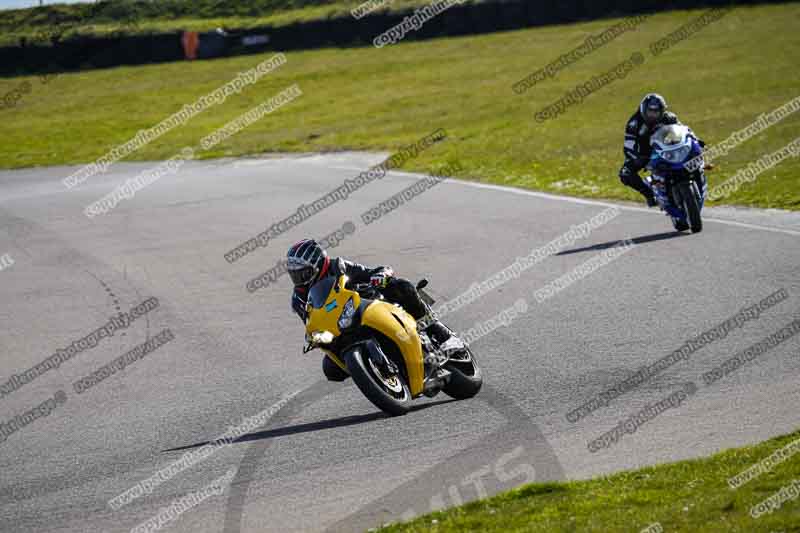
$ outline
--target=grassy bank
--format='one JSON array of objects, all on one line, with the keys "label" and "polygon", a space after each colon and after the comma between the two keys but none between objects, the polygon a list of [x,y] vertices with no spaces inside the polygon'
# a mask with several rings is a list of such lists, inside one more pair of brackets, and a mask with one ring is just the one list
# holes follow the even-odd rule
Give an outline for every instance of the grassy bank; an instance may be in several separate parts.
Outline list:
[{"label": "grassy bank", "polygon": [[[65,39],[77,36],[98,36],[120,33],[128,35],[169,32],[183,30],[206,31],[222,27],[229,29],[247,29],[266,25],[281,26],[297,22],[351,16],[351,10],[365,0],[281,0],[229,1],[222,3],[210,0],[168,0],[156,2],[114,2],[103,4],[58,4],[34,8],[3,11],[0,20],[0,45],[17,44],[21,37],[41,41],[37,36],[58,33]],[[375,13],[401,11],[429,3],[429,0],[387,0],[386,5],[376,9]]]},{"label": "grassy bank", "polygon": [[[200,156],[213,157],[288,151],[393,150],[441,127],[450,137],[406,164],[407,170],[430,171],[457,160],[464,169],[459,177],[579,196],[637,200],[615,177],[622,161],[622,136],[625,124],[644,93],[655,90],[664,94],[681,119],[712,145],[800,94],[800,74],[795,66],[800,44],[800,3],[738,9],[656,57],[648,50],[649,44],[694,19],[702,12],[676,12],[657,15],[519,96],[510,86],[610,26],[613,20],[475,36],[404,43],[377,49],[329,49],[289,53],[286,65],[128,157],[128,161],[166,159],[295,82],[305,94]],[[61,75],[43,85],[37,77],[0,79],[0,96],[29,80],[31,89],[14,108],[0,110],[4,130],[0,140],[0,167],[13,168],[40,165],[87,163],[237,76],[272,54],[209,61],[120,68]],[[800,209],[799,159],[791,158],[763,174],[721,202],[767,207]],[[800,136],[800,113],[796,113],[717,160],[719,168],[710,175],[711,184],[720,183],[751,162]],[[644,54],[645,63],[550,121],[538,123],[533,116],[575,87],[612,68],[638,50]]]},{"label": "grassy bank", "polygon": [[755,446],[726,451],[705,459],[687,461],[618,474],[588,481],[528,485],[491,498],[422,517],[408,523],[381,528],[380,533],[457,533],[479,531],[484,533],[539,532],[638,532],[658,522],[665,532],[703,533],[708,532],[742,533],[763,532],[800,532],[800,500],[787,500],[771,512],[757,518],[750,516],[750,509],[800,478],[800,453],[734,490],[728,486],[727,479],[741,472],[800,437],[800,431],[791,435],[773,439]]}]

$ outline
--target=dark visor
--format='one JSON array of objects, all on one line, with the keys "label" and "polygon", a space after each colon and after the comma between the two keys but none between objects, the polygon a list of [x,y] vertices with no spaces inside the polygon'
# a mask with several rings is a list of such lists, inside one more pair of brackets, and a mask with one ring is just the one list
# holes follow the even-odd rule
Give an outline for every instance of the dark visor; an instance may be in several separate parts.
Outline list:
[{"label": "dark visor", "polygon": [[295,286],[303,286],[308,284],[312,280],[314,273],[314,268],[310,266],[307,266],[296,269],[293,269],[288,271],[291,279]]}]

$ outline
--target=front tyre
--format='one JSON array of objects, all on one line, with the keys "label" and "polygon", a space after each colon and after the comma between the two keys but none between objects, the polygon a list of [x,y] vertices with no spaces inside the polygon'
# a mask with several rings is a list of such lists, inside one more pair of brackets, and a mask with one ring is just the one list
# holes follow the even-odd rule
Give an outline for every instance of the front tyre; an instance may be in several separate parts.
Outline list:
[{"label": "front tyre", "polygon": [[690,229],[689,224],[677,218],[673,217],[671,217],[672,222],[673,226],[676,231],[681,232],[686,231]]},{"label": "front tyre", "polygon": [[692,182],[679,183],[679,191],[692,233],[698,233],[702,231],[702,221],[700,213],[699,194],[696,184]]},{"label": "front tyre", "polygon": [[479,366],[473,354],[467,346],[463,353],[453,357],[442,367],[451,372],[450,381],[442,389],[448,396],[459,400],[471,398],[479,392],[482,386],[482,374]]},{"label": "front tyre", "polygon": [[327,355],[322,359],[322,365],[323,373],[329,381],[338,382],[342,382],[351,376],[346,371],[341,368]]},{"label": "front tyre", "polygon": [[397,373],[393,374],[374,361],[370,354],[369,350],[380,350],[376,344],[355,346],[346,351],[343,358],[352,379],[367,399],[380,409],[388,414],[395,416],[406,414],[410,408],[411,395],[407,383],[401,374]]}]

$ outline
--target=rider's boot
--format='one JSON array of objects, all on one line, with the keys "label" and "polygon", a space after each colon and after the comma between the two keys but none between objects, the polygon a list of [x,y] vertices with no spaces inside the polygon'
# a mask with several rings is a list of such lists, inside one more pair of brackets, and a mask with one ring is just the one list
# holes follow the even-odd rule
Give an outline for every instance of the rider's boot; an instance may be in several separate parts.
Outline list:
[{"label": "rider's boot", "polygon": [[463,350],[465,347],[464,343],[448,328],[440,321],[428,313],[420,320],[427,324],[424,329],[425,332],[434,343],[442,352],[446,354]]}]

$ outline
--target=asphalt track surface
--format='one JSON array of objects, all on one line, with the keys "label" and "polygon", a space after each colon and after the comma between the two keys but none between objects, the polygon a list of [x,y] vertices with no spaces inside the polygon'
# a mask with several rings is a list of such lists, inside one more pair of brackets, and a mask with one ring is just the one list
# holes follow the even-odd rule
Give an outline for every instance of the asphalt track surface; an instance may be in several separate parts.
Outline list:
[{"label": "asphalt track surface", "polygon": [[[0,443],[0,531],[129,531],[178,499],[235,470],[232,483],[170,523],[165,530],[194,532],[357,531],[505,489],[528,480],[574,479],[704,455],[794,431],[800,424],[799,337],[792,338],[713,385],[703,387],[700,375],[800,316],[800,224],[796,215],[742,210],[708,210],[704,233],[676,236],[662,214],[627,205],[616,218],[477,301],[449,315],[445,321],[461,332],[495,315],[521,297],[530,303],[527,313],[473,343],[485,371],[485,389],[470,401],[424,400],[406,417],[383,417],[350,383],[328,384],[321,375],[319,351],[302,356],[302,325],[290,311],[288,278],[250,294],[244,284],[276,263],[291,243],[304,236],[322,237],[350,220],[356,227],[332,252],[369,264],[389,264],[405,278],[429,277],[431,294],[444,302],[605,209],[605,204],[447,180],[368,226],[359,215],[420,177],[393,171],[230,265],[222,254],[382,159],[377,155],[341,155],[192,162],[101,216],[89,220],[81,210],[150,164],[122,164],[68,192],[59,181],[73,169],[51,168],[0,173],[0,254],[8,253],[15,263],[0,272],[0,384],[104,324],[110,316],[155,296],[160,307],[0,400],[0,424],[65,391],[67,401]],[[781,287],[789,298],[575,424],[565,420],[566,412]],[[293,394],[263,426],[115,512],[106,502],[204,443]],[[647,404],[668,396],[690,380],[700,385],[697,393],[606,449],[590,454],[586,444]],[[535,303],[534,292],[625,238],[635,239],[636,247],[543,303]],[[79,395],[72,384],[168,327],[175,339]]]}]

